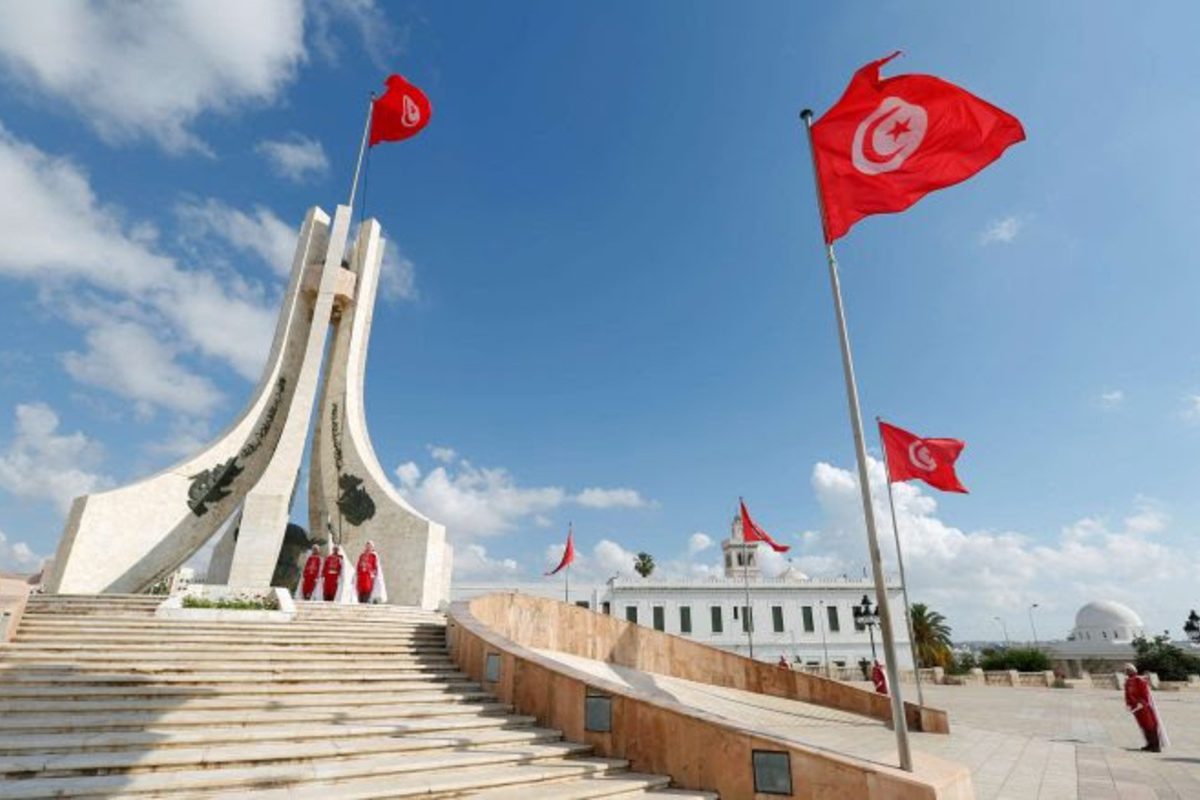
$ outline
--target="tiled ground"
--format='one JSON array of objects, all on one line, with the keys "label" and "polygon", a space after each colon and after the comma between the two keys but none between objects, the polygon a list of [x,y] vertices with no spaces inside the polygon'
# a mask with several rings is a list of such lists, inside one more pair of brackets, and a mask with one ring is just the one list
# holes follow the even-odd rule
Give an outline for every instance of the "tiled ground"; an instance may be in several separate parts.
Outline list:
[{"label": "tiled ground", "polygon": [[[1200,692],[1156,693],[1156,699],[1169,731],[1173,746],[1157,756],[1138,751],[1143,741],[1117,690],[1069,690],[926,686],[926,702],[950,712],[952,735],[912,734],[913,749],[967,765],[972,770],[977,800],[1200,800]],[[885,726],[872,720],[816,706],[635,671],[585,659],[543,651],[578,668],[724,716],[750,726],[803,743],[895,765],[894,735]],[[914,686],[904,686],[906,700],[915,697]]]}]

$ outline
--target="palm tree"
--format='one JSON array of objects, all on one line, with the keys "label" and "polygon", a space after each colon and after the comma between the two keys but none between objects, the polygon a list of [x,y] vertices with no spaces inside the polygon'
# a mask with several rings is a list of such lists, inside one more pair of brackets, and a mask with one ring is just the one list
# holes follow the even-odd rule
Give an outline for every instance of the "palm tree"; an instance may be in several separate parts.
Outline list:
[{"label": "palm tree", "polygon": [[643,551],[638,553],[634,563],[634,570],[643,578],[649,577],[654,570],[656,565],[653,556],[648,553]]},{"label": "palm tree", "polygon": [[953,658],[951,650],[951,629],[942,614],[931,610],[924,603],[915,603],[911,605],[910,615],[916,652],[920,667],[948,667],[952,662]]}]

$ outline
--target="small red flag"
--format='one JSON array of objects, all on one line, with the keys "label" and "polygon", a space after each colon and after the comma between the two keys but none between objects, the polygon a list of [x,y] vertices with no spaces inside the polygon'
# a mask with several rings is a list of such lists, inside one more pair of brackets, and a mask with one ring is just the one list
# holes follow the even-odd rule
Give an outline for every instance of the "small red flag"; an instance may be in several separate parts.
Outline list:
[{"label": "small red flag", "polygon": [[886,451],[886,460],[889,482],[907,481],[915,478],[944,491],[967,493],[967,489],[961,484],[954,470],[956,460],[965,446],[965,441],[945,438],[922,438],[893,425],[879,421],[880,434]]},{"label": "small red flag", "polygon": [[824,231],[828,244],[841,237],[858,221],[868,215],[903,211],[926,194],[962,182],[998,158],[1007,147],[1026,138],[1020,120],[957,86],[933,76],[913,74],[880,79],[880,68],[899,53],[887,57],[867,64],[855,73],[842,98],[812,126],[812,138],[825,214]]},{"label": "small red flag", "polygon": [[425,94],[400,75],[393,75],[386,79],[387,91],[373,101],[369,140],[369,145],[373,146],[379,142],[404,140],[420,132],[431,118],[431,105]]},{"label": "small red flag", "polygon": [[570,565],[575,560],[575,549],[573,543],[573,531],[569,529],[568,537],[566,543],[565,549],[561,560],[558,566],[552,571],[545,573],[546,577],[556,574],[563,569]]},{"label": "small red flag", "polygon": [[743,541],[748,542],[762,542],[767,544],[776,552],[782,553],[790,550],[790,546],[777,543],[760,527],[752,520],[743,501],[740,501],[740,508],[742,523]]}]

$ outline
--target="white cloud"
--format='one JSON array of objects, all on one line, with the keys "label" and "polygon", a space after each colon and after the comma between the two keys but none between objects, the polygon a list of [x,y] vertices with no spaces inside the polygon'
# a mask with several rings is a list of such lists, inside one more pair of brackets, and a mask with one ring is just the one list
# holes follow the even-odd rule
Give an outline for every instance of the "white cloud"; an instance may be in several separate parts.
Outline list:
[{"label": "white cloud", "polygon": [[573,498],[575,503],[587,508],[603,509],[614,508],[643,508],[649,504],[636,490],[625,488],[606,489],[593,487],[585,489]]},{"label": "white cloud", "polygon": [[150,413],[155,405],[189,414],[203,416],[211,413],[221,403],[222,395],[208,379],[188,372],[175,361],[176,351],[157,334],[139,323],[113,321],[99,324],[86,334],[88,349],[86,353],[68,352],[61,357],[66,371],[79,382],[108,390],[142,405],[142,415]]},{"label": "white cloud", "polygon": [[489,580],[510,578],[517,575],[519,568],[518,563],[512,558],[497,559],[490,556],[484,546],[472,543],[456,549],[454,555],[454,579],[484,579]]},{"label": "white cloud", "polygon": [[34,553],[27,543],[19,541],[9,544],[8,537],[0,531],[0,571],[8,571],[20,573],[30,573],[36,571],[43,561],[45,557]]},{"label": "white cloud", "polygon": [[1102,392],[1099,397],[1100,406],[1106,409],[1114,409],[1119,408],[1123,403],[1125,398],[1123,390],[1116,389],[1108,391]]},{"label": "white cloud", "polygon": [[384,253],[380,268],[379,295],[385,302],[394,302],[400,300],[415,300],[419,297],[415,282],[415,264],[403,255],[395,244],[389,240],[385,240]]},{"label": "white cloud", "polygon": [[991,221],[986,228],[980,235],[979,240],[982,245],[988,245],[997,243],[1006,244],[1010,243],[1018,236],[1024,225],[1024,221],[1016,216],[1009,216],[1004,218]]},{"label": "white cloud", "polygon": [[176,206],[176,214],[185,229],[185,238],[194,240],[201,237],[216,238],[241,251],[257,255],[276,275],[289,276],[297,243],[298,229],[287,223],[263,206],[256,206],[249,214],[211,198],[204,201],[185,201]]},{"label": "white cloud", "polygon": [[64,434],[58,433],[59,419],[56,413],[44,403],[19,404],[15,411],[15,436],[0,453],[0,487],[18,497],[51,500],[60,511],[66,511],[74,498],[109,485],[110,480],[95,470],[102,459],[101,447],[81,433]]},{"label": "white cloud", "polygon": [[689,556],[694,556],[708,549],[713,546],[714,542],[712,538],[706,534],[701,532],[696,532],[689,537],[688,544],[688,552]]},{"label": "white cloud", "polygon": [[[1195,575],[1196,559],[1177,546],[1166,532],[1169,517],[1144,498],[1136,499],[1134,513],[1116,525],[1101,517],[1086,517],[1064,527],[1056,536],[1035,537],[1015,532],[983,530],[967,532],[946,523],[937,514],[937,501],[913,483],[894,484],[897,511],[912,597],[946,613],[959,636],[990,637],[989,622],[997,613],[1019,622],[1032,602],[1039,602],[1048,623],[1059,625],[1057,635],[1064,636],[1076,609],[1088,600],[1109,598],[1132,604],[1149,621],[1188,601],[1190,575]],[[812,485],[827,521],[820,531],[805,534],[806,555],[824,558],[824,572],[859,574],[866,559],[865,535],[856,476],[849,471],[821,462],[813,470]],[[872,459],[869,470],[885,561],[895,563],[882,464]]]},{"label": "white cloud", "polygon": [[[0,209],[5,225],[6,247],[0,250],[0,276],[36,281],[46,306],[54,313],[66,313],[70,321],[88,330],[133,321],[154,329],[175,353],[194,353],[220,359],[248,379],[256,377],[270,343],[276,314],[261,288],[248,284],[237,276],[183,268],[175,259],[158,251],[156,234],[148,225],[127,225],[121,212],[98,202],[83,171],[66,159],[54,157],[14,138],[0,125]],[[147,387],[188,374],[189,385],[197,387],[199,379],[179,363],[158,361],[157,365],[170,364],[169,372],[145,383]],[[160,394],[135,398],[148,404],[160,401]],[[200,399],[206,402],[212,398],[206,392]]]},{"label": "white cloud", "polygon": [[608,539],[603,539],[594,546],[592,555],[597,569],[605,574],[603,580],[613,574],[620,574],[626,576],[634,574],[633,566],[637,557],[636,553],[626,549],[616,542]]},{"label": "white cloud", "polygon": [[266,158],[271,168],[278,175],[297,184],[324,177],[329,173],[330,164],[321,141],[297,133],[293,133],[281,139],[260,141],[254,150]]},{"label": "white cloud", "polygon": [[446,525],[448,531],[459,542],[505,533],[527,524],[545,527],[550,521],[547,514],[571,502],[597,509],[614,509],[636,507],[645,504],[635,490],[591,488],[574,496],[559,486],[521,486],[506,469],[477,467],[450,448],[430,445],[429,453],[440,464],[427,473],[413,462],[402,463],[395,471],[402,494],[419,509]]},{"label": "white cloud", "polygon": [[355,30],[364,50],[376,67],[382,70],[389,68],[396,57],[406,49],[408,35],[406,29],[395,27],[387,18],[382,5],[374,0],[310,0],[308,5],[313,19],[311,38],[313,45],[326,60],[335,63],[339,60],[341,44],[334,34],[335,23],[345,23]]},{"label": "white cloud", "polygon": [[455,450],[449,447],[430,445],[426,445],[431,456],[437,461],[444,464],[451,464],[456,460],[457,454]]},{"label": "white cloud", "polygon": [[306,56],[303,39],[304,7],[300,0],[261,0],[252,4],[236,0],[210,0],[206,3],[93,1],[65,3],[6,3],[0,6],[0,58],[21,81],[80,113],[107,141],[116,142],[150,138],[171,152],[207,149],[190,127],[205,111],[226,112],[245,107],[258,108],[276,101]]}]

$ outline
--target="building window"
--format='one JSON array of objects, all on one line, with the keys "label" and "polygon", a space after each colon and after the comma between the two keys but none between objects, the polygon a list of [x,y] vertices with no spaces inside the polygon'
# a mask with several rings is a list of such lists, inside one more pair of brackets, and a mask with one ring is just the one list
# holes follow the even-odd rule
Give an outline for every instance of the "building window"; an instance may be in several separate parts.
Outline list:
[{"label": "building window", "polygon": [[840,631],[840,628],[837,607],[830,605],[832,606],[827,606],[827,613],[830,632],[835,633]]},{"label": "building window", "polygon": [[727,568],[732,568],[732,554],[727,552],[725,555],[725,564]]},{"label": "building window", "polygon": [[692,633],[692,627],[691,610],[689,606],[680,606],[680,629],[681,633],[686,634]]},{"label": "building window", "polygon": [[625,617],[627,621],[634,623],[638,623],[638,611],[637,606],[631,605],[625,607]]},{"label": "building window", "polygon": [[590,602],[585,600],[581,601],[575,601],[575,606],[585,609],[590,609]]},{"label": "building window", "polygon": [[743,632],[753,632],[753,622],[752,607],[742,607],[742,628]]},{"label": "building window", "polygon": [[603,601],[601,605],[602,609],[602,613],[605,615],[611,615],[611,601]]},{"label": "building window", "polygon": [[653,606],[652,611],[652,616],[653,626],[655,630],[661,631],[665,631],[665,610],[663,606]]},{"label": "building window", "polygon": [[713,634],[719,634],[723,633],[723,621],[722,608],[719,606],[712,606],[710,610],[711,612],[711,629]]},{"label": "building window", "polygon": [[733,618],[736,622],[736,620],[740,619],[739,608],[738,606],[734,606],[733,611]]},{"label": "building window", "polygon": [[737,564],[739,567],[744,566],[745,562],[744,561],[744,554],[741,552],[737,552]]},{"label": "building window", "polygon": [[811,606],[802,606],[802,612],[803,630],[808,633],[814,632],[814,623],[813,610]]},{"label": "building window", "polygon": [[772,606],[772,615],[773,629],[775,633],[780,633],[784,632],[784,619],[782,606]]},{"label": "building window", "polygon": [[754,750],[752,754],[752,768],[754,780],[754,793],[759,794],[767,794],[793,796],[793,787],[790,766],[790,756],[787,752]]}]

